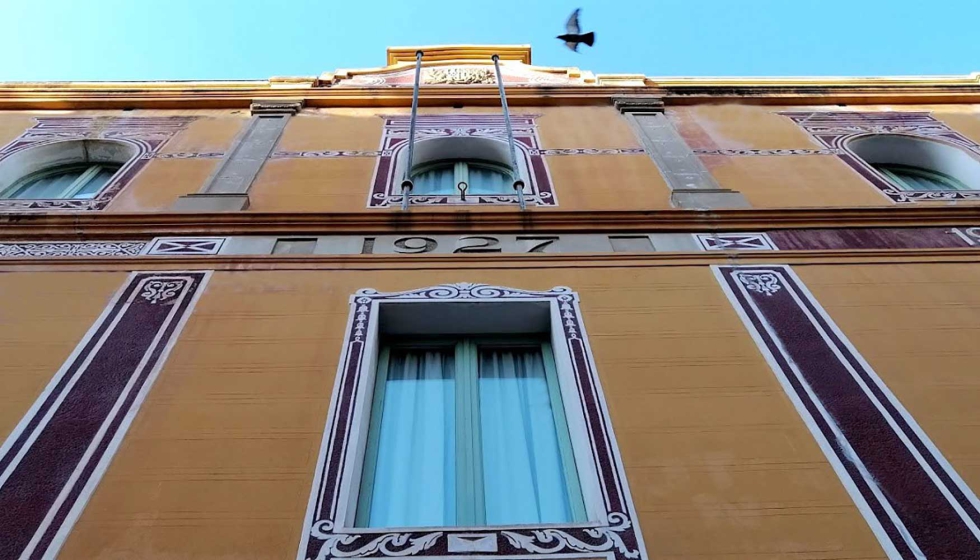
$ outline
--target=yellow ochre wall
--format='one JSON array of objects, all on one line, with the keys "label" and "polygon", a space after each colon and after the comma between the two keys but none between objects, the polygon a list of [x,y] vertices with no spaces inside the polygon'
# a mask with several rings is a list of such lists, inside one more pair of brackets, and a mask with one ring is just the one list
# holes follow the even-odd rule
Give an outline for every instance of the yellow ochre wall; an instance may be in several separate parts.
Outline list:
[{"label": "yellow ochre wall", "polygon": [[[881,549],[706,266],[581,267],[504,269],[474,264],[464,270],[394,268],[387,270],[216,271],[115,458],[68,540],[59,558],[223,558],[290,559],[296,553],[348,314],[348,296],[364,286],[391,292],[460,280],[534,289],[568,285],[580,294],[583,314],[651,559],[778,559],[790,557],[884,558]],[[933,383],[916,377],[922,363],[906,359],[917,350],[890,337],[917,323],[979,329],[978,313],[962,313],[952,322],[940,319],[950,301],[976,306],[980,269],[975,265],[907,265],[894,269],[864,265],[795,267],[849,334],[886,380],[905,380],[895,388],[900,397]],[[122,285],[124,275],[33,272],[1,274],[3,296],[24,302],[8,316],[12,323],[26,321],[40,302],[56,310],[70,295],[45,302],[46,287],[90,276],[101,298],[59,310],[69,328],[58,336],[60,352],[48,351],[52,336],[41,329],[17,339],[22,355],[51,354],[35,364],[34,389],[21,391],[21,413],[98,314],[110,291]],[[944,407],[925,397],[909,404],[927,430],[939,425],[936,440],[958,468],[976,456],[976,439],[954,431],[975,421],[976,412],[966,407]],[[871,316],[898,307],[905,292],[897,288],[876,299],[855,297],[850,291],[894,276],[900,285],[942,278],[959,289],[905,314],[885,314],[874,331]],[[955,337],[957,357],[941,363],[944,379],[968,384],[980,351]],[[17,380],[4,375],[5,386]]]},{"label": "yellow ochre wall", "polygon": [[0,388],[0,442],[4,441],[51,380],[54,374],[67,359],[87,331],[96,321],[124,280],[126,274],[114,272],[52,272],[39,274],[0,273]]},{"label": "yellow ochre wall", "polygon": [[[732,156],[704,155],[700,157],[721,187],[741,192],[754,208],[892,206],[891,202],[834,155]],[[692,149],[815,150],[821,146],[780,111],[793,110],[928,111],[951,128],[980,143],[980,109],[974,105],[900,106],[854,106],[844,109],[836,106],[788,107],[726,104],[668,107],[667,115]],[[377,157],[343,157],[339,158],[288,158],[267,161],[250,189],[251,211],[302,212],[379,212],[365,208]],[[645,153],[604,155],[545,155],[559,203],[557,211],[670,209],[669,191],[658,169]],[[180,115],[198,117],[164,146],[160,153],[227,153],[249,117],[246,110],[138,110],[134,111],[66,111],[0,112],[0,143],[7,143],[33,124],[32,116],[88,116],[111,115],[133,117]],[[375,109],[307,109],[289,121],[275,151],[378,150],[383,124],[380,115],[409,113],[405,108]],[[636,149],[641,145],[625,119],[612,107],[518,107],[514,113],[536,115],[541,144],[544,149],[590,148],[603,149]],[[154,159],[107,208],[108,212],[167,212],[180,195],[197,193],[221,160],[213,156],[208,158]],[[498,107],[465,107],[461,109],[421,108],[420,114],[500,113]],[[428,211],[510,211],[503,207],[427,207]]]},{"label": "yellow ochre wall", "polygon": [[[256,211],[353,212],[378,211],[365,209],[377,161],[374,157],[345,157],[324,159],[281,159],[267,162],[250,189],[251,209]],[[669,190],[653,162],[645,154],[613,155],[544,156],[559,202],[558,210],[628,210],[669,208]],[[409,114],[407,109],[325,109],[306,111],[290,120],[278,145],[278,151],[378,150],[381,141],[383,124],[381,115]],[[519,107],[514,114],[535,114],[542,148],[637,148],[641,146],[627,123],[613,107]],[[491,107],[468,107],[462,109],[422,108],[420,114],[453,114],[500,113],[500,109]],[[427,211],[477,210],[470,207],[427,207]],[[484,208],[479,211],[513,211],[507,207]]]}]

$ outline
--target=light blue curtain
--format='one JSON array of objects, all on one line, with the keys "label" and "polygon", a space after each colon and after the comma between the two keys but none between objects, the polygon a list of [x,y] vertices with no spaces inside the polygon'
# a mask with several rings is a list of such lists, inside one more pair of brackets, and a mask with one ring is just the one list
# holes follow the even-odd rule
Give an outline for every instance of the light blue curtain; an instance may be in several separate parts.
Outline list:
[{"label": "light blue curtain", "polygon": [[935,191],[950,190],[953,186],[929,176],[922,174],[909,173],[903,170],[890,169],[889,171],[898,177],[900,181],[901,190],[924,191]]},{"label": "light blue curtain", "polygon": [[890,179],[893,184],[903,191],[938,191],[971,190],[969,186],[949,176],[936,172],[921,168],[899,165],[879,165],[875,167]]},{"label": "light blue curtain", "polygon": [[[35,179],[30,180],[18,188],[8,198],[21,199],[48,199],[61,198],[66,189],[74,182],[91,169],[91,167],[72,167],[59,172],[43,173]],[[87,180],[80,190],[69,197],[71,198],[82,199],[93,198],[108,182],[119,168],[115,166],[100,165],[98,171]]]},{"label": "light blue curtain", "polygon": [[62,192],[77,179],[78,179],[85,170],[83,169],[78,169],[61,173],[47,174],[28,182],[16,191],[11,198],[20,199],[30,199],[59,198]]},{"label": "light blue curtain", "polygon": [[[507,174],[492,168],[470,163],[464,163],[467,174],[468,185],[467,194],[479,195],[484,194],[513,194],[513,179]],[[448,163],[417,174],[413,176],[413,185],[412,195],[447,195],[454,196],[459,195],[454,163]]]},{"label": "light blue curtain", "polygon": [[440,166],[418,174],[413,177],[413,188],[410,194],[417,195],[449,195],[458,194],[456,187],[454,172],[454,165],[451,163],[445,166]]},{"label": "light blue curtain", "polygon": [[568,522],[572,516],[563,472],[554,416],[541,351],[537,349],[495,350],[487,347],[479,352],[479,384],[483,469],[485,492],[486,521],[487,525]]},{"label": "light blue curtain", "polygon": [[368,525],[372,527],[451,526],[456,523],[455,421],[454,351],[394,350],[390,352],[387,379],[385,383],[378,451]]},{"label": "light blue curtain", "polygon": [[507,175],[499,171],[489,168],[473,165],[468,166],[469,182],[468,194],[514,194],[513,180]]},{"label": "light blue curtain", "polygon": [[89,199],[94,197],[109,181],[118,169],[116,168],[108,168],[103,166],[92,179],[87,182],[73,197],[77,199]]}]

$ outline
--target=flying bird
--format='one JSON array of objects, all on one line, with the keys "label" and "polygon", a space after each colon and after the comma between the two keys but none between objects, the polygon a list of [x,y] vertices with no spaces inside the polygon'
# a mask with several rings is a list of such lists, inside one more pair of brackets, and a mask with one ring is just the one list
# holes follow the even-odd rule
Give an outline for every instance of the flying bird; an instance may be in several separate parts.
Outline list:
[{"label": "flying bird", "polygon": [[565,45],[570,49],[577,52],[578,44],[583,43],[592,48],[595,36],[594,32],[582,34],[579,22],[579,16],[581,9],[576,9],[571,15],[566,23],[566,34],[560,35],[557,38],[565,42]]}]

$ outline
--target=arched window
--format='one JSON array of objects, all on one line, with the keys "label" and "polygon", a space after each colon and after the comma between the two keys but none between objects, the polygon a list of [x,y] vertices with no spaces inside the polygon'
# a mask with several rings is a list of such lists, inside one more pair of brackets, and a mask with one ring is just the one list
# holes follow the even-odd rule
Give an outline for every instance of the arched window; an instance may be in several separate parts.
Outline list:
[{"label": "arched window", "polygon": [[487,162],[468,160],[443,160],[416,166],[412,174],[414,186],[412,195],[447,195],[460,194],[463,190],[467,194],[479,195],[496,194],[512,194],[514,179],[510,170],[498,164]]},{"label": "arched window", "polygon": [[16,199],[84,199],[93,198],[109,181],[121,166],[117,164],[108,163],[102,164],[86,164],[57,166],[42,170],[23,178],[0,194],[1,198]]},{"label": "arched window", "polygon": [[858,137],[848,142],[847,147],[899,191],[918,192],[969,191],[980,189],[980,161],[967,150],[939,141],[926,138],[897,134],[875,134]]},{"label": "arched window", "polygon": [[[428,138],[416,142],[414,162],[409,175],[414,185],[409,196],[416,197],[443,196],[455,201],[462,199],[462,195],[489,196],[496,195],[515,196],[514,182],[527,175],[527,166],[520,162],[516,173],[511,167],[511,159],[508,144],[500,140],[481,137],[452,137]],[[407,150],[402,150],[396,168],[396,176],[400,176],[407,164]],[[462,192],[461,186],[465,186],[465,193]]]},{"label": "arched window", "polygon": [[17,152],[0,162],[0,199],[92,199],[110,183],[122,167],[138,155],[139,151],[137,147],[122,142],[89,139],[57,142],[36,146]]}]

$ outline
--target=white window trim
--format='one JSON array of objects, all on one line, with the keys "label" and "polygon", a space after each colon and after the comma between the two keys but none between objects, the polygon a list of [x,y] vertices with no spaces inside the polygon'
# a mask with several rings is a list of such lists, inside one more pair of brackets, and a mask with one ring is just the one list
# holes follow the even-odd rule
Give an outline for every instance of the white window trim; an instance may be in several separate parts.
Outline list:
[{"label": "white window trim", "polygon": [[[464,283],[387,294],[365,289],[352,296],[350,317],[311,494],[298,558],[358,555],[360,551],[377,550],[385,556],[459,557],[460,533],[492,542],[493,551],[480,549],[481,556],[553,558],[583,555],[620,559],[645,559],[645,551],[615,438],[581,318],[577,295],[566,287],[544,292],[534,292]],[[541,314],[541,303],[546,304],[550,334],[565,412],[588,521],[584,523],[468,527],[354,528],[355,516],[379,353],[382,306],[419,304],[419,315],[430,321],[425,305],[451,305],[455,303],[534,303]],[[429,550],[443,538],[450,554],[441,555]],[[542,528],[565,538],[546,542]],[[497,543],[508,543],[498,552]]]}]

